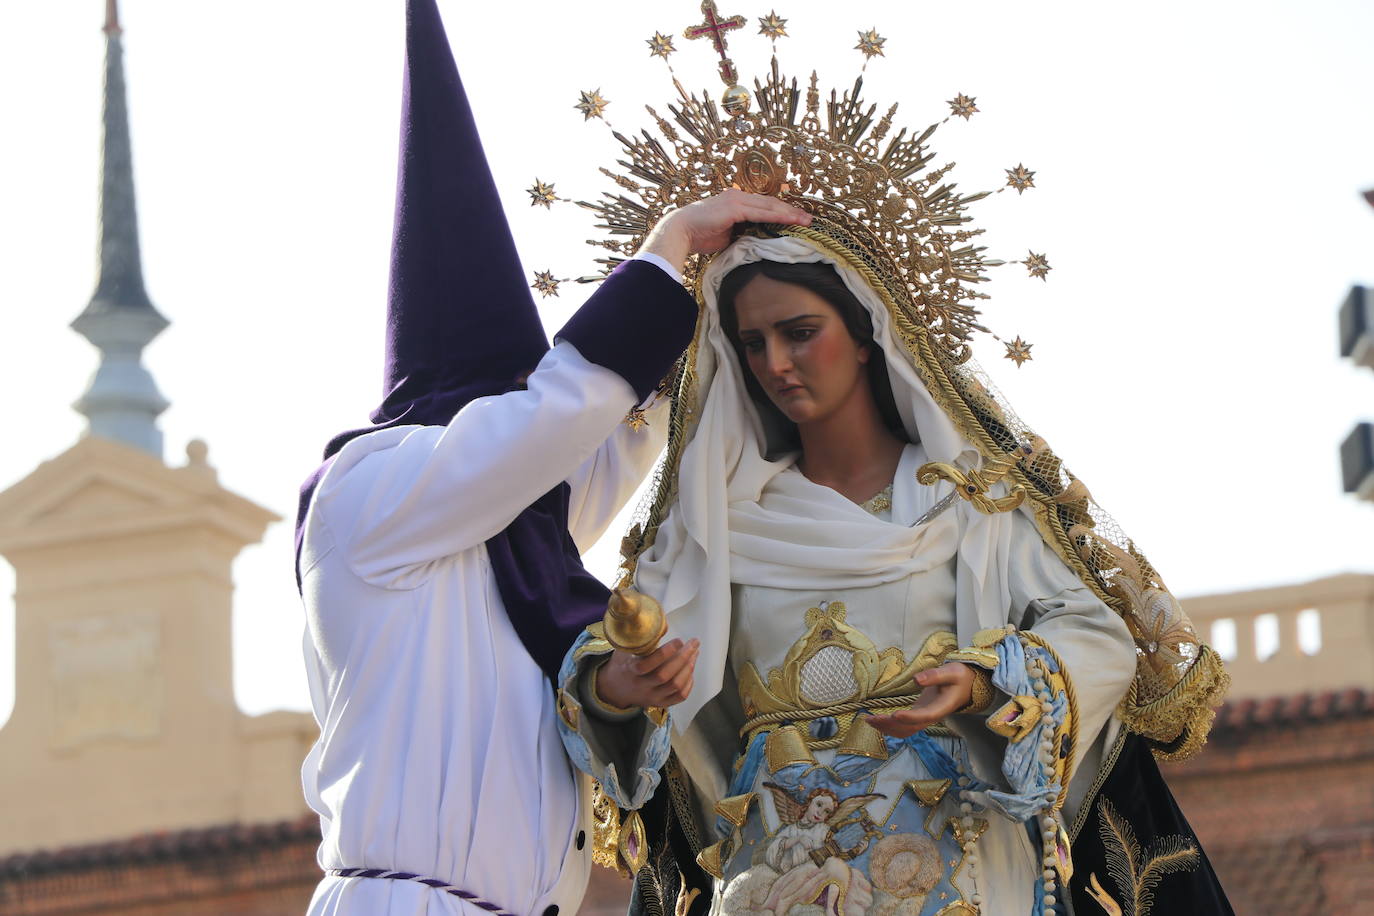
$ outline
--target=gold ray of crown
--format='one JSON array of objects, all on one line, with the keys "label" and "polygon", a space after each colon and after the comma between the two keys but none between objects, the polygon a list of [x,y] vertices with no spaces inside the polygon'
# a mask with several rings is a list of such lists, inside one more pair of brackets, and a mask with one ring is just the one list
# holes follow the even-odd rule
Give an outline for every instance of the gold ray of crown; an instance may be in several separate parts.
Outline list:
[{"label": "gold ray of crown", "polygon": [[[753,94],[733,84],[734,64],[725,58],[723,33],[716,39],[727,87],[720,105],[706,92],[690,95],[674,75],[678,98],[667,105],[667,118],[646,105],[659,135],[643,130],[635,137],[612,129],[625,154],[618,162],[619,171],[601,168],[621,189],[578,204],[595,212],[610,237],[588,242],[612,253],[597,260],[607,272],[637,251],[654,225],[668,212],[732,188],[781,198],[818,216],[823,231],[834,228],[866,255],[895,297],[905,300],[915,319],[931,332],[932,342],[956,364],[968,360],[973,331],[984,331],[975,302],[988,296],[976,288],[991,267],[1021,262],[1042,280],[1050,267],[1042,254],[1011,262],[987,258],[976,239],[984,230],[971,227],[968,205],[995,192],[960,194],[949,177],[954,162],[934,167],[928,143],[943,120],[915,133],[903,128],[892,134],[896,103],[877,119],[878,107],[862,100],[863,75],[841,94],[832,89],[825,100],[814,72],[804,93],[797,81],[782,74],[775,55],[766,81],[755,80]],[[1033,186],[1032,172],[1020,166],[1008,172],[1008,186],[1020,191]],[[977,110],[973,99],[961,94],[949,102],[952,116],[970,117]],[[685,273],[694,286],[706,260],[694,256]],[[709,23],[718,15],[709,0],[701,5]],[[1028,347],[1018,339],[1018,365],[1029,357]],[[607,102],[600,94],[596,117],[603,118]],[[667,60],[661,41],[658,50],[650,52]]]}]

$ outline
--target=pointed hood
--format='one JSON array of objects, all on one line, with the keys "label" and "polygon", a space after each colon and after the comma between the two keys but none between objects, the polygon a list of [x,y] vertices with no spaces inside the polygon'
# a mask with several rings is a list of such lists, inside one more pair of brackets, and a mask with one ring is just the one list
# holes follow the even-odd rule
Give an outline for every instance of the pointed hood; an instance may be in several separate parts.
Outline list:
[{"label": "pointed hood", "polygon": [[[298,587],[303,584],[299,564],[307,514],[315,489],[332,464],[333,456],[351,439],[378,429],[403,425],[447,425],[469,400],[517,389],[549,349],[508,228],[434,0],[408,0],[405,93],[388,311],[384,401],[371,418],[375,425],[338,435],[326,448],[324,464],[304,483],[298,507],[296,542]],[[565,481],[537,498],[485,544],[491,573],[512,626],[530,655],[552,679],[566,651],[586,626],[603,616],[609,592],[585,569],[568,528],[571,489]],[[649,395],[691,338],[697,314],[695,299],[663,269],[633,260],[615,270],[558,334],[585,358],[622,375],[641,399]],[[659,303],[658,309],[629,308],[643,302]]]},{"label": "pointed hood", "polygon": [[407,7],[407,42],[397,195],[390,272],[383,402],[371,417],[375,423],[445,423],[472,398],[504,391],[534,367],[548,346],[487,162],[435,0],[409,0]]}]

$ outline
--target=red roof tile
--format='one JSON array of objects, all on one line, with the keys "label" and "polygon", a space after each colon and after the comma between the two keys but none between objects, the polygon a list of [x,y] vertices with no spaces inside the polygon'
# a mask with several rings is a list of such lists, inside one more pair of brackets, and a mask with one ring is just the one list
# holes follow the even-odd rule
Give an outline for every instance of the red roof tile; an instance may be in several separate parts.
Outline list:
[{"label": "red roof tile", "polygon": [[1299,722],[1306,723],[1374,715],[1374,690],[1352,688],[1348,690],[1298,694],[1280,697],[1239,699],[1225,703],[1219,710],[1213,726],[1213,732],[1236,731],[1275,726]]},{"label": "red roof tile", "polygon": [[270,848],[296,842],[317,842],[320,838],[318,816],[306,814],[296,819],[264,824],[230,824],[184,830],[149,833],[114,841],[14,854],[0,860],[0,880],[33,876],[37,874],[148,862],[181,860],[218,855],[228,852]]}]

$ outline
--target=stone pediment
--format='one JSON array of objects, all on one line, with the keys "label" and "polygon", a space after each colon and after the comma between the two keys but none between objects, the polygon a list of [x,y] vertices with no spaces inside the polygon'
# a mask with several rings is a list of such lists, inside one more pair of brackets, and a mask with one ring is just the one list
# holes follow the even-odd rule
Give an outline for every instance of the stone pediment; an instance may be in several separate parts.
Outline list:
[{"label": "stone pediment", "polygon": [[130,485],[130,481],[93,476],[78,482],[75,489],[57,497],[55,501],[45,506],[36,507],[37,511],[29,516],[28,522],[41,524],[45,522],[69,519],[91,519],[106,516],[125,517],[168,506],[167,494],[151,492]]},{"label": "stone pediment", "polygon": [[0,550],[48,542],[115,536],[133,531],[208,524],[248,544],[259,540],[267,525],[278,518],[275,514],[221,487],[208,464],[193,462],[183,467],[169,467],[156,457],[120,443],[88,436],[60,455],[40,465],[29,475],[0,494]]}]

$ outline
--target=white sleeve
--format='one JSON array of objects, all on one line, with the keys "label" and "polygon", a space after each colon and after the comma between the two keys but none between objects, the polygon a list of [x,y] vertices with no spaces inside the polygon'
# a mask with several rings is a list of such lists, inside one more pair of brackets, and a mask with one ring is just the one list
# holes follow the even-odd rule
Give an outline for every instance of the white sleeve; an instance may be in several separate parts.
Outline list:
[{"label": "white sleeve", "polygon": [[476,399],[464,407],[446,426],[418,427],[395,445],[366,455],[335,484],[316,498],[354,573],[373,585],[396,588],[414,587],[417,568],[479,545],[505,528],[527,506],[578,470],[606,440],[637,400],[629,384],[616,372],[586,361],[571,343],[559,342],[540,362],[524,390]]},{"label": "white sleeve", "polygon": [[[571,490],[569,518],[569,530],[581,553],[589,550],[604,533],[647,474],[666,443],[669,412],[669,400],[651,395],[644,413],[645,425],[638,430],[622,423],[592,456],[567,479]],[[664,258],[654,253],[641,251],[633,259],[647,262],[659,268],[676,282],[682,282],[682,274]]]},{"label": "white sleeve", "polygon": [[[1071,721],[1074,736],[1070,767],[1075,770],[1101,733],[1129,687],[1135,672],[1135,651],[1130,632],[1121,616],[1097,597],[1044,541],[1033,521],[1018,509],[1008,514],[1012,528],[1007,570],[1011,602],[1008,619],[1015,627],[1045,641],[1058,655],[1074,693]],[[964,738],[976,772],[993,782],[1013,749],[1007,739],[984,726],[987,721],[998,716],[998,707],[1010,697],[1004,690],[997,695],[991,708],[980,714],[958,714],[945,721]]]},{"label": "white sleeve", "polygon": [[1078,739],[1076,756],[1087,750],[1105,725],[1131,685],[1136,669],[1136,649],[1129,630],[1120,614],[1102,602],[1042,539],[1033,522],[1017,511],[1010,574],[1013,614],[1025,615],[1019,625],[1046,640],[1060,655],[1077,694]]},{"label": "white sleeve", "polygon": [[644,411],[644,423],[638,430],[623,421],[589,459],[567,479],[570,486],[569,530],[581,552],[585,553],[601,537],[650,470],[666,443],[670,404],[666,398],[657,398],[655,403]]}]

